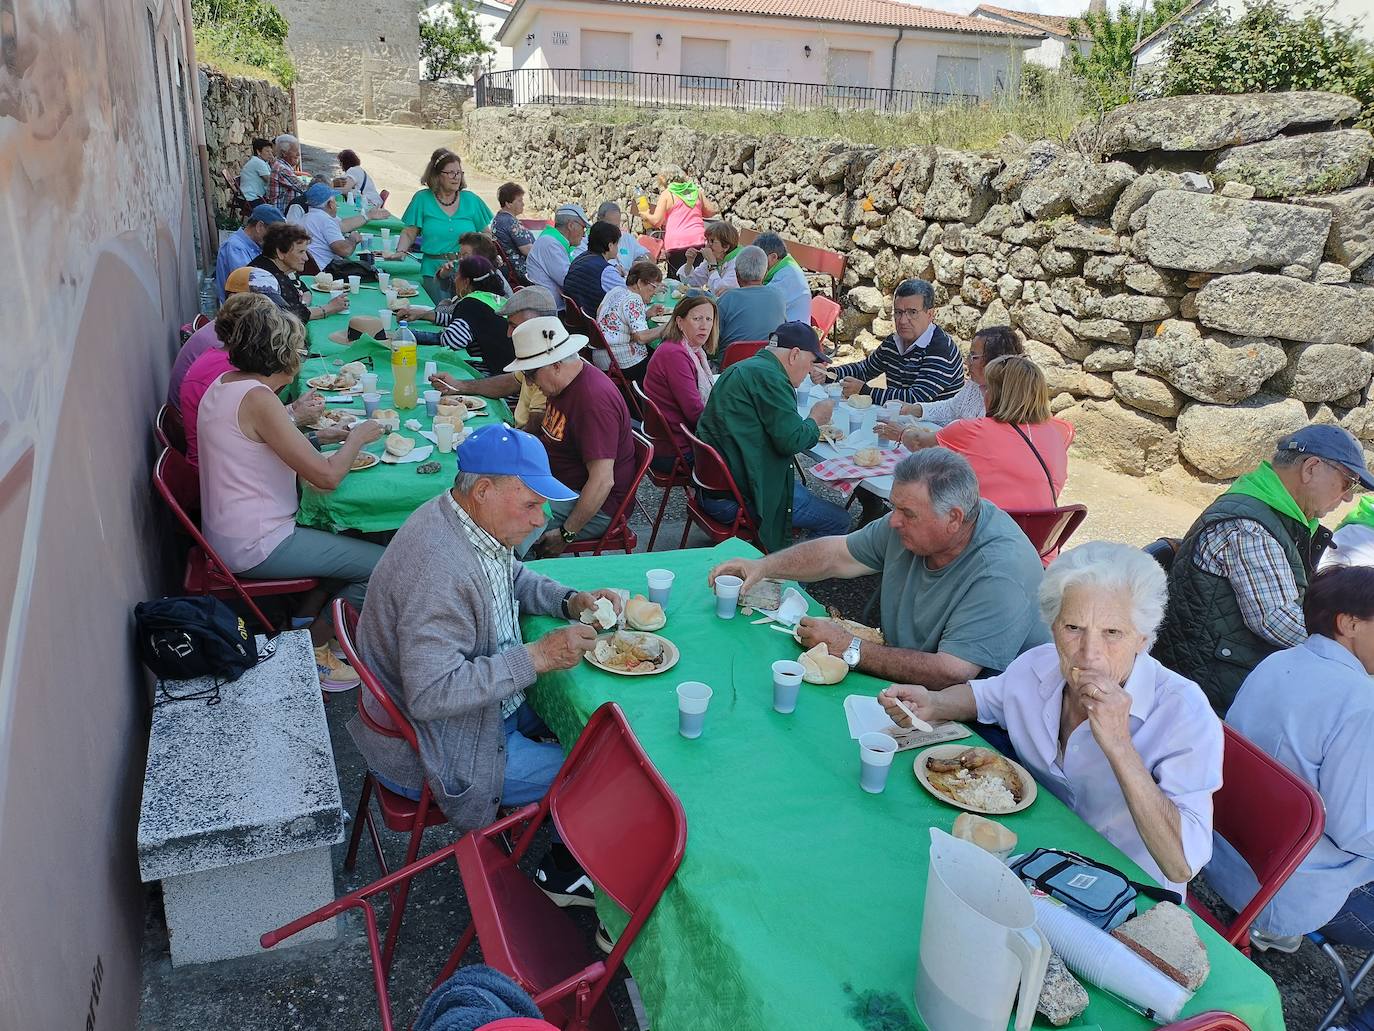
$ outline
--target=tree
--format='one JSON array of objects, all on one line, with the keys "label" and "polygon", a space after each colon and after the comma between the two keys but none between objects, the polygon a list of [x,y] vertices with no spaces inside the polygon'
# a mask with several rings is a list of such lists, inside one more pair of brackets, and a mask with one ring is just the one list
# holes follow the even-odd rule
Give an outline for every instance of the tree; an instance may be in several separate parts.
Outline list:
[{"label": "tree", "polygon": [[494,48],[483,39],[480,26],[472,9],[460,0],[450,0],[448,10],[441,10],[432,17],[421,16],[419,29],[420,35],[419,54],[425,78],[432,81],[450,78],[470,78],[480,71],[485,57],[494,52]]},{"label": "tree", "polygon": [[1109,109],[1132,100],[1133,49],[1136,43],[1176,16],[1187,4],[1188,0],[1157,0],[1147,8],[1132,8],[1125,0],[1121,0],[1116,10],[1089,11],[1081,17],[1070,20],[1069,27],[1071,33],[1086,32],[1091,38],[1090,50],[1084,55],[1075,47],[1069,48],[1070,70],[1074,76],[1084,81],[1102,108]]},{"label": "tree", "polygon": [[1314,89],[1346,94],[1360,100],[1365,109],[1362,121],[1369,123],[1374,115],[1374,47],[1357,36],[1353,26],[1310,13],[1296,17],[1274,0],[1249,0],[1243,13],[1234,18],[1219,9],[1175,29],[1166,47],[1167,60],[1158,87],[1163,95],[1265,92]]}]

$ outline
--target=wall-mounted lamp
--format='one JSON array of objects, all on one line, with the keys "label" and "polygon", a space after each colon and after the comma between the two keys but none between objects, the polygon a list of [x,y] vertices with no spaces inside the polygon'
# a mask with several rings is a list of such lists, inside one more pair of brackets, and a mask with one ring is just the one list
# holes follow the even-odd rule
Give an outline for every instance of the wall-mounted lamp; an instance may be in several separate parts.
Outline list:
[{"label": "wall-mounted lamp", "polygon": [[663,37],[661,33],[656,33],[655,38],[656,45],[661,47],[663,43]]},{"label": "wall-mounted lamp", "polygon": [[535,40],[535,34],[531,32],[525,37],[525,41],[528,45],[532,45]]},{"label": "wall-mounted lamp", "polygon": [[809,44],[804,46],[804,53],[805,57],[809,59],[812,53],[812,49]]}]

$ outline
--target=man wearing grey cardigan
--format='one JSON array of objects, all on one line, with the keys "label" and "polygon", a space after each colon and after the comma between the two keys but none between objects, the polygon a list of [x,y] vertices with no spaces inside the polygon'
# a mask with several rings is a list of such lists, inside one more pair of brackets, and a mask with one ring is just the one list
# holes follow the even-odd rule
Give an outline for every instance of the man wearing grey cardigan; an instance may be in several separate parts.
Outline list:
[{"label": "man wearing grey cardigan", "polygon": [[[543,503],[576,499],[576,495],[551,475],[545,450],[535,437],[501,425],[476,430],[458,449],[460,473],[452,490],[418,508],[399,530],[373,572],[358,631],[360,654],[414,727],[419,745],[418,758],[403,739],[380,736],[355,716],[348,728],[372,771],[386,788],[418,800],[423,782],[428,781],[438,806],[461,833],[491,823],[501,805],[524,805],[538,800],[548,789],[564,758],[560,745],[540,739],[549,735],[523,696],[541,672],[572,668],[595,643],[594,629],[579,622],[553,630],[528,645],[520,640],[520,614],[560,615],[575,620],[602,597],[620,605],[615,591],[578,592],[530,570],[514,558],[512,547],[545,521]],[[560,905],[592,903],[590,885],[559,845],[553,859],[567,876],[559,878],[546,861],[539,883]],[[385,725],[386,714],[365,695],[368,712]]]}]

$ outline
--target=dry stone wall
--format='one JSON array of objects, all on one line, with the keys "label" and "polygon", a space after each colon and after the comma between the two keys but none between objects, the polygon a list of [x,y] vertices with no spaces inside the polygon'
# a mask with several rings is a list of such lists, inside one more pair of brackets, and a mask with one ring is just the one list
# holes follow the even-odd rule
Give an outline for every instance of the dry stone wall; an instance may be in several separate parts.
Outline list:
[{"label": "dry stone wall", "polygon": [[470,158],[487,171],[525,183],[533,208],[632,197],[668,162],[684,166],[735,223],[846,253],[845,306],[836,334],[845,352],[867,352],[892,330],[891,292],[902,279],[916,275],[935,283],[938,324],[964,342],[982,325],[1016,325],[1049,380],[1055,411],[1078,426],[1076,447],[1110,466],[1139,476],[1181,467],[1203,479],[1229,479],[1249,469],[1280,435],[1310,421],[1338,423],[1374,446],[1374,412],[1367,398],[1374,362],[1374,189],[1368,182],[1371,135],[1348,126],[1361,108],[1354,99],[1321,92],[1229,97],[1181,97],[1128,105],[1075,132],[1071,145],[1007,138],[994,153],[970,154],[934,147],[883,150],[834,141],[702,133],[670,123],[625,126],[575,121],[556,109],[480,110],[469,117]]},{"label": "dry stone wall", "polygon": [[237,216],[231,212],[230,192],[219,173],[224,169],[236,180],[242,165],[252,156],[251,141],[256,137],[272,139],[278,135],[295,130],[291,94],[284,89],[264,80],[227,76],[201,65],[199,72],[202,103],[214,206],[217,220],[222,225],[238,225]]}]

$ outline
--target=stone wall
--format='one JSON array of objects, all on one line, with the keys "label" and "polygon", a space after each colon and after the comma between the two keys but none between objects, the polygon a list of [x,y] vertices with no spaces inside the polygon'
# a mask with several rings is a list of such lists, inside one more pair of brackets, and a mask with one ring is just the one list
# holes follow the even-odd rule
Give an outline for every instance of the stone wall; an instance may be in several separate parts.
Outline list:
[{"label": "stone wall", "polygon": [[471,100],[474,94],[474,87],[470,84],[421,80],[419,87],[422,121],[427,128],[447,128],[455,126],[462,121],[464,104]]},{"label": "stone wall", "polygon": [[891,291],[906,276],[934,281],[940,325],[964,342],[982,325],[1016,325],[1050,382],[1054,410],[1078,426],[1077,447],[1107,465],[1138,476],[1182,467],[1197,478],[1227,479],[1249,469],[1278,436],[1310,420],[1339,423],[1374,445],[1374,411],[1367,401],[1374,351],[1374,187],[1367,185],[1371,136],[1345,127],[1360,109],[1356,101],[1330,93],[1164,99],[1119,108],[1100,124],[1080,126],[1071,146],[1007,138],[994,153],[968,154],[929,146],[889,151],[834,141],[700,133],[671,123],[624,126],[575,122],[551,109],[479,110],[469,119],[470,157],[480,168],[524,182],[537,210],[573,199],[588,206],[649,188],[660,165],[671,161],[689,169],[732,221],[847,253],[845,309],[836,335],[849,355],[871,349],[891,330]]},{"label": "stone wall", "polygon": [[224,169],[236,181],[241,166],[252,156],[251,142],[254,137],[271,139],[282,133],[295,131],[291,94],[281,87],[263,80],[227,76],[201,65],[199,71],[203,113],[216,219],[221,226],[238,223],[237,215],[231,212],[230,192],[219,173]]},{"label": "stone wall", "polygon": [[340,122],[383,121],[420,125],[418,5],[415,0],[273,0],[291,27],[286,43],[297,70],[298,114],[303,118]]}]

